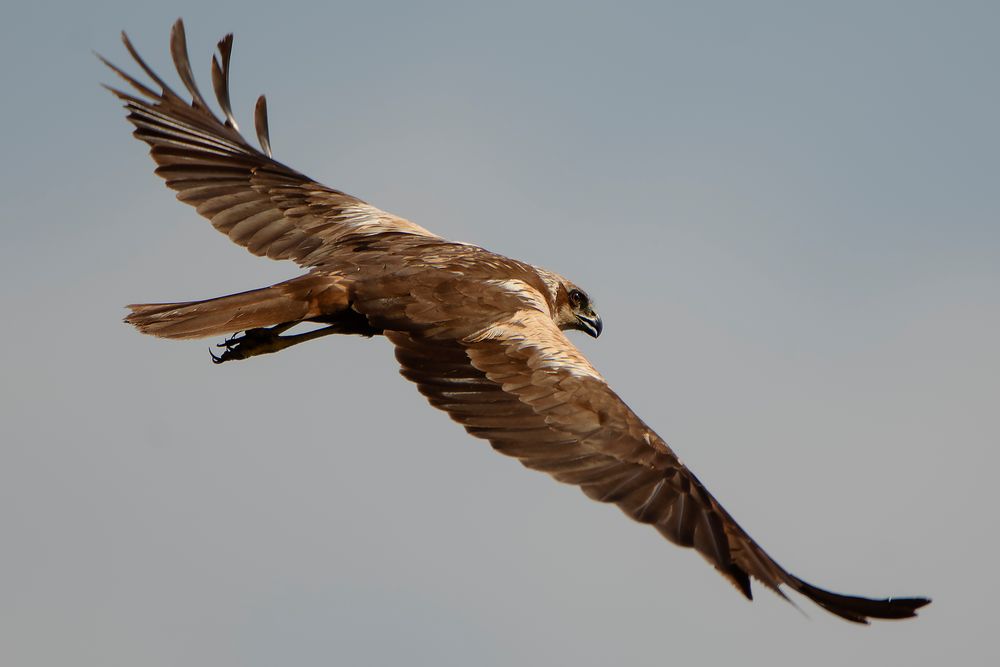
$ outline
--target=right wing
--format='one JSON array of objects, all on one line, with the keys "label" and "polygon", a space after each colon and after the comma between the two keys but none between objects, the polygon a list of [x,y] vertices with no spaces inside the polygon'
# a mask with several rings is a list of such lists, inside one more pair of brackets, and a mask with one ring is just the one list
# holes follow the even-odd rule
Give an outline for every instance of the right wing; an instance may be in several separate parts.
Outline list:
[{"label": "right wing", "polygon": [[787,585],[831,612],[853,622],[867,623],[869,618],[897,619],[914,616],[917,609],[930,601],[922,598],[873,599],[837,594],[815,587],[785,570],[755,542],[682,463],[666,443],[629,409],[545,313],[527,308],[476,333],[456,340],[428,334],[427,330],[385,331],[394,344],[403,375],[415,383],[433,406],[445,411],[475,437],[487,439],[497,451],[518,458],[524,466],[547,473],[562,482],[579,486],[589,498],[617,505],[630,518],[651,525],[674,544],[694,548],[747,597],[751,598],[750,576],[785,598],[780,586]]},{"label": "right wing", "polygon": [[276,259],[290,259],[307,268],[327,263],[338,249],[338,241],[346,236],[386,233],[404,233],[436,239],[440,238],[411,222],[378,209],[354,197],[318,183],[271,158],[264,96],[258,100],[254,121],[263,152],[251,146],[239,132],[229,103],[228,76],[233,37],[228,34],[218,45],[221,62],[213,56],[212,69],[214,89],[226,121],[216,118],[195,84],[188,57],[183,23],[179,19],[172,28],[170,48],[179,76],[193,98],[189,104],[147,66],[123,32],[122,39],[130,55],[161,90],[157,92],[101,57],[102,61],[138,92],[139,96],[108,87],[117,96],[125,101],[129,120],[136,128],[134,136],[149,144],[154,161],[159,165],[156,171],[177,194],[178,199],[193,206],[219,230],[252,253]]}]

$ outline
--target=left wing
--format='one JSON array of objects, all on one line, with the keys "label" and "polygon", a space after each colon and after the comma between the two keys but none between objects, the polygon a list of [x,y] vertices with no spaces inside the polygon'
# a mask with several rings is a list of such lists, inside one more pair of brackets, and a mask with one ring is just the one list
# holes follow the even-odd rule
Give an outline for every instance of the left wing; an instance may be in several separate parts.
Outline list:
[{"label": "left wing", "polygon": [[271,158],[265,98],[260,96],[255,112],[255,124],[262,151],[252,146],[239,131],[229,101],[229,62],[234,38],[229,34],[218,44],[219,58],[212,58],[213,86],[225,120],[217,118],[196,85],[188,57],[183,21],[177,20],[171,32],[170,49],[177,72],[192,99],[190,103],[173,91],[141,58],[124,32],[121,36],[128,52],[160,91],[152,89],[102,57],[102,61],[137,92],[138,96],[113,88],[108,89],[125,102],[129,120],[136,128],[134,135],[149,145],[151,155],[158,166],[156,172],[177,194],[178,199],[193,206],[219,230],[252,253],[276,259],[290,259],[305,267],[329,265],[345,237],[383,233],[400,233],[436,239],[440,238],[412,222],[377,209],[357,198],[321,184]]}]

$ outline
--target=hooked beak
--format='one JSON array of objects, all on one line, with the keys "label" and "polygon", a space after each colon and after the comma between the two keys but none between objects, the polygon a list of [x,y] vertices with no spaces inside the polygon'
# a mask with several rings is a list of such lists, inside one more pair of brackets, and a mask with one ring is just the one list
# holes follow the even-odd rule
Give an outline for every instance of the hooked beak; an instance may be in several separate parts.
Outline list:
[{"label": "hooked beak", "polygon": [[600,316],[596,313],[586,315],[578,314],[576,316],[580,326],[580,330],[593,337],[596,338],[600,335],[603,329],[603,324]]}]

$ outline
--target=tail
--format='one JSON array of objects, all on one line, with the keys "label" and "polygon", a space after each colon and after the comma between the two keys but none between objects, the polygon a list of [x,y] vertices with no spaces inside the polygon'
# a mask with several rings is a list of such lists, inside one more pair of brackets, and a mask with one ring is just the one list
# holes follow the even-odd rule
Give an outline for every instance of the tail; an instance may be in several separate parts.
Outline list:
[{"label": "tail", "polygon": [[335,276],[319,274],[308,274],[272,286],[208,300],[179,303],[139,304],[129,305],[130,314],[123,320],[143,333],[165,338],[186,339],[226,335],[255,328],[314,319],[334,314],[349,307],[348,291],[343,282]]}]

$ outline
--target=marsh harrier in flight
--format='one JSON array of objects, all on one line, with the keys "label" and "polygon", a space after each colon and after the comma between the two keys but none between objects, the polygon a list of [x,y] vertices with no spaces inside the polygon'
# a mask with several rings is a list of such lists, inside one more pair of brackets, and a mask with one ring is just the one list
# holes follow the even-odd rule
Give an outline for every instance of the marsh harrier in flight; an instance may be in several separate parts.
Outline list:
[{"label": "marsh harrier in flight", "polygon": [[[617,505],[629,518],[651,525],[672,543],[695,549],[749,599],[752,577],[784,598],[784,585],[851,622],[912,617],[929,599],[912,597],[873,599],[833,593],[811,585],[782,568],[735,521],[656,433],[631,411],[563,332],[574,328],[597,338],[603,325],[586,291],[558,274],[467,244],[448,241],[417,225],[315,181],[272,158],[264,96],[258,99],[254,118],[260,150],[240,134],[231,108],[228,84],[233,35],[224,37],[212,62],[212,85],[224,118],[217,118],[194,82],[181,20],[172,29],[170,49],[178,74],[192,100],[183,99],[146,65],[123,32],[124,46],[153,83],[147,85],[104,60],[135,92],[109,89],[123,101],[137,138],[149,144],[158,175],[217,229],[256,255],[291,260],[308,271],[304,275],[269,287],[203,301],[132,305],[126,321],[149,335],[180,339],[227,335],[218,363],[269,353],[330,334],[383,335],[392,343],[402,372],[432,404],[499,451],[564,483],[577,485],[592,499]],[[325,326],[305,333],[284,333],[303,321]]]}]

